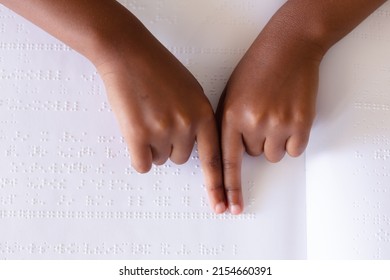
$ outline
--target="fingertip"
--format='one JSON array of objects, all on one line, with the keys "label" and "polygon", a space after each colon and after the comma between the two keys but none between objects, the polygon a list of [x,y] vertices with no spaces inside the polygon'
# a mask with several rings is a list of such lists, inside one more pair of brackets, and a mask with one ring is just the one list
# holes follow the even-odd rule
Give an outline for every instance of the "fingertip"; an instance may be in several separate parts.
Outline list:
[{"label": "fingertip", "polygon": [[216,204],[214,208],[214,210],[216,214],[220,214],[224,213],[227,209],[226,204],[224,202],[220,202]]},{"label": "fingertip", "polygon": [[132,163],[131,165],[138,173],[143,174],[147,173],[151,170],[152,166],[152,164],[150,163]]},{"label": "fingertip", "polygon": [[231,213],[231,214],[236,215],[241,214],[243,210],[242,206],[238,204],[232,204],[234,205],[230,205],[229,209]]},{"label": "fingertip", "polygon": [[236,184],[237,187],[233,188],[231,187],[225,186],[226,190],[226,195],[228,203],[230,213],[234,215],[240,214],[242,212],[243,208],[243,201],[242,194],[241,185]]},{"label": "fingertip", "polygon": [[213,185],[207,185],[206,187],[209,199],[209,202],[212,209],[216,214],[221,214],[225,212],[227,208],[226,198],[225,196],[224,189],[221,184],[217,184],[219,185],[214,185],[219,187],[212,187]]},{"label": "fingertip", "polygon": [[152,167],[152,156],[150,146],[141,141],[142,142],[133,141],[135,142],[129,142],[128,146],[129,150],[131,166],[133,167],[133,169],[142,174],[146,173],[150,171]]}]

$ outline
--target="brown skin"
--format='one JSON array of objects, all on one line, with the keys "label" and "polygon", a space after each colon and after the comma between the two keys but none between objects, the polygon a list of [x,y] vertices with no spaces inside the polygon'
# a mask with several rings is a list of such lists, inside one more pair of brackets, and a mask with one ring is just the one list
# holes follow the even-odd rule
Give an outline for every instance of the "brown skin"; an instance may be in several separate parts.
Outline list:
[{"label": "brown skin", "polygon": [[226,209],[226,205],[223,183],[218,132],[213,110],[200,85],[190,72],[123,6],[112,0],[2,0],[0,2],[31,21],[58,38],[85,56],[95,65],[105,85],[109,100],[128,146],[133,167],[139,172],[144,173],[150,170],[152,163],[159,165],[164,163],[169,158],[178,165],[187,162],[196,140],[202,168],[204,174],[211,207],[217,213],[223,213]]},{"label": "brown skin", "polygon": [[381,0],[293,0],[287,1],[271,19],[242,59],[231,76],[218,108],[222,139],[223,171],[221,164],[216,124],[212,109],[199,84],[187,69],[153,37],[149,31],[125,8],[114,0],[94,0],[93,5],[87,0],[0,0],[0,2],[33,22],[87,57],[96,67],[104,82],[109,99],[129,148],[133,167],[141,173],[149,171],[152,163],[162,164],[169,158],[178,165],[186,162],[196,140],[212,209],[217,213],[223,213],[228,206],[232,214],[240,214],[243,208],[241,185],[241,163],[244,150],[254,156],[262,154],[271,162],[278,162],[286,152],[292,156],[300,156],[307,144],[311,125],[314,118],[319,65],[327,50],[385,1]]},{"label": "brown skin", "polygon": [[294,157],[302,154],[307,144],[312,123],[314,118],[319,68],[320,63],[327,50],[382,4],[384,0],[325,0],[321,1],[305,0],[290,0],[285,3],[270,20],[239,63],[229,80],[217,110],[221,129],[224,181],[230,212],[240,214],[243,208],[241,181],[241,165],[243,152],[256,156],[263,154],[270,162],[276,162],[282,159],[285,152]]}]

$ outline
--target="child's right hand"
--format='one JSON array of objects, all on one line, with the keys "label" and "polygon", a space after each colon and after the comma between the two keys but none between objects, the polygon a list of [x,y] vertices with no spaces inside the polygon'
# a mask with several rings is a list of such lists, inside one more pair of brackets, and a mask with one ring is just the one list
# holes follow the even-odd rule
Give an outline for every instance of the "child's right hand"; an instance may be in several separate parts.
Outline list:
[{"label": "child's right hand", "polygon": [[350,31],[362,20],[377,8],[384,0],[361,1],[351,0],[327,1],[291,0],[286,2],[270,20],[239,63],[229,80],[218,108],[221,129],[224,182],[229,209],[234,214],[239,214],[243,209],[241,178],[241,167],[242,155],[244,151],[253,156],[257,156],[263,153],[270,162],[278,162],[286,152],[292,156],[299,156],[304,150],[308,141],[311,125],[314,117],[320,62],[329,48]]},{"label": "child's right hand", "polygon": [[269,162],[279,162],[287,152],[290,156],[298,156],[303,153],[308,141],[311,125],[315,115],[315,105],[318,82],[319,67],[323,54],[320,48],[288,33],[285,26],[271,21],[257,38],[241,60],[233,72],[228,82],[218,107],[218,116],[220,120],[224,181],[229,209],[232,214],[240,214],[243,210],[243,201],[241,179],[241,167],[244,150],[252,156],[264,155]]}]

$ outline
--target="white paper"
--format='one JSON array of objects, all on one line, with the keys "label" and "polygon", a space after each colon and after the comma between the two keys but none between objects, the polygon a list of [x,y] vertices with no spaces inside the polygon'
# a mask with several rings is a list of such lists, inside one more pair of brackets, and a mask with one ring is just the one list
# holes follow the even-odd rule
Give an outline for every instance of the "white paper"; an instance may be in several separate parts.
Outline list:
[{"label": "white paper", "polygon": [[[214,215],[209,209],[196,152],[187,164],[179,167],[171,163],[155,168],[147,175],[139,175],[130,167],[128,154],[107,101],[103,85],[93,66],[84,58],[41,30],[7,9],[0,6],[0,259],[255,259],[293,259],[306,257],[305,194],[305,159],[287,159],[278,164],[270,165],[261,158],[245,158],[243,180],[246,207],[244,215]],[[121,1],[198,77],[214,107],[234,66],[264,25],[283,1],[221,1],[170,1]]]},{"label": "white paper", "polygon": [[[0,6],[0,259],[300,259],[390,259],[390,94],[390,6],[388,2],[327,53],[321,68],[318,113],[306,156],[296,159],[285,158],[280,164],[267,164],[263,158],[244,157],[243,178],[246,209],[244,215],[213,215],[208,206],[196,151],[186,165],[178,166],[171,163],[155,168],[148,175],[138,175],[129,165],[129,156],[106,98],[103,85],[93,66],[84,58],[60,42],[14,13]],[[201,83],[214,108],[233,68],[263,26],[284,1],[226,0],[208,0],[122,1],[154,33],[156,37],[188,67]]]},{"label": "white paper", "polygon": [[390,4],[386,3],[355,30],[334,47],[327,56],[322,66],[321,84],[318,103],[318,118],[311,136],[311,140],[307,153],[307,210],[308,258],[319,259],[390,259],[390,253],[390,51]]}]

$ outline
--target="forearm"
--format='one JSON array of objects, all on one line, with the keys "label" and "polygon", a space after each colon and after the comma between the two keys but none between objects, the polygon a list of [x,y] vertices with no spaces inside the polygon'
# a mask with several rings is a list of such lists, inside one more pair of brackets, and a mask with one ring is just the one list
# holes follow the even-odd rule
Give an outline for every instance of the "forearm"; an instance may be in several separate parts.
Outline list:
[{"label": "forearm", "polygon": [[281,49],[292,48],[300,49],[308,55],[314,55],[320,60],[327,50],[356,27],[361,22],[386,1],[384,0],[325,0],[321,1],[305,0],[289,0],[283,5],[271,19],[261,34],[261,40],[258,40],[260,44],[271,44],[266,47],[275,50],[275,54],[281,52]]},{"label": "forearm", "polygon": [[291,0],[286,6],[286,13],[290,12],[292,16],[301,14],[296,18],[301,19],[300,26],[309,30],[309,35],[315,41],[326,49],[330,48],[334,44],[349,33],[351,31],[360,23],[386,1],[384,0],[327,0],[321,1],[299,0]]},{"label": "forearm", "polygon": [[150,41],[152,37],[146,29],[127,9],[114,0],[27,0],[0,0],[0,3],[8,7],[59,39],[71,47],[85,56],[97,65],[103,62],[106,58],[114,53],[119,52],[122,46],[129,50],[133,51],[135,54],[143,48],[139,43],[145,38]]}]

